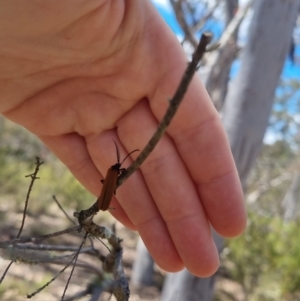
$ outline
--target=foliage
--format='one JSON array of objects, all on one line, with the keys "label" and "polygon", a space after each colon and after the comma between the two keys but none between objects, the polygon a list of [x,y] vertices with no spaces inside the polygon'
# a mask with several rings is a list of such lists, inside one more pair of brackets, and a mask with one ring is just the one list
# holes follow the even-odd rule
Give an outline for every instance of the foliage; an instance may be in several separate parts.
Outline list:
[{"label": "foliage", "polygon": [[93,203],[94,197],[89,193],[79,184],[68,170],[35,136],[28,132],[23,128],[14,124],[3,118],[0,118],[0,137],[1,141],[0,150],[0,195],[6,199],[12,199],[22,207],[27,191],[29,183],[29,178],[25,178],[34,168],[35,157],[38,156],[45,162],[42,166],[39,175],[40,179],[35,184],[37,188],[32,191],[31,197],[32,199],[31,204],[34,208],[35,212],[40,211],[44,211],[52,200],[52,195],[56,194],[58,198],[66,207],[70,207],[76,209]]},{"label": "foliage", "polygon": [[248,180],[248,189],[246,198],[249,215],[249,220],[247,229],[243,235],[237,239],[228,241],[226,247],[222,253],[224,266],[231,279],[238,282],[244,288],[245,300],[250,301],[262,300],[269,301],[283,301],[300,300],[300,273],[299,269],[300,255],[300,234],[299,230],[300,224],[300,205],[299,198],[300,186],[294,191],[296,200],[293,215],[290,220],[285,220],[285,213],[288,208],[284,201],[287,197],[293,182],[300,175],[300,141],[299,137],[300,124],[298,115],[300,103],[298,90],[300,86],[299,82],[292,81],[282,87],[271,117],[271,126],[274,133],[280,133],[276,142],[270,145],[264,145]]},{"label": "foliage", "polygon": [[242,285],[249,300],[288,300],[295,294],[300,293],[300,272],[298,268],[300,260],[300,231],[299,233],[300,220],[285,223],[280,217],[268,217],[260,215],[254,212],[250,212],[249,217],[249,222],[246,233],[238,239],[228,241],[227,246],[223,253],[225,266],[229,272],[231,277]]},{"label": "foliage", "polygon": [[224,259],[224,266],[231,278],[239,283],[244,288],[245,300],[252,301],[260,300],[273,301],[281,300],[283,301],[300,300],[300,273],[299,269],[300,255],[300,234],[299,230],[300,224],[300,205],[299,198],[300,186],[294,191],[296,200],[292,218],[285,221],[285,213],[288,208],[284,201],[287,197],[293,182],[300,175],[300,141],[299,136],[300,124],[299,120],[300,102],[299,91],[300,83],[292,80],[281,85],[277,92],[277,97],[270,121],[271,130],[279,139],[274,143],[269,145],[265,144],[248,179],[248,189],[246,198],[249,215],[249,220],[246,232],[237,239],[228,241],[222,255]]},{"label": "foliage", "polygon": [[250,210],[255,210],[265,215],[274,216],[283,216],[284,212],[284,209],[282,201],[294,177],[296,176],[300,169],[299,154],[298,150],[294,150],[285,140],[279,140],[271,145],[264,145],[261,154],[258,158],[248,180],[248,189],[247,202]]}]

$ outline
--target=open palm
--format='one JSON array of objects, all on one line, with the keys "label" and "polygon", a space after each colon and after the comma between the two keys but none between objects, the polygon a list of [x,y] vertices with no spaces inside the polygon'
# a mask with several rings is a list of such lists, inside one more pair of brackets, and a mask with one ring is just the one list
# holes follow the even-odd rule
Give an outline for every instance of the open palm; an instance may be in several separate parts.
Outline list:
[{"label": "open palm", "polygon": [[[112,138],[120,145],[122,157],[135,148],[142,149],[154,132],[168,105],[168,101],[173,95],[186,67],[187,60],[176,38],[164,23],[150,3],[145,0],[108,1],[102,0],[79,1],[69,0],[64,1],[40,0],[26,3],[21,0],[0,1],[2,9],[0,13],[0,110],[4,116],[25,127],[40,138],[59,158],[85,187],[98,196],[101,189],[100,179],[104,178],[108,168],[117,161]],[[244,229],[246,220],[241,188],[225,134],[218,116],[199,78],[195,76],[187,94],[167,133],[139,170],[119,188],[111,206],[115,208],[111,213],[125,225],[138,231],[155,260],[161,267],[169,271],[177,271],[186,266],[194,275],[207,276],[214,272],[218,266],[218,255],[212,238],[210,224],[223,236],[236,236]]]}]

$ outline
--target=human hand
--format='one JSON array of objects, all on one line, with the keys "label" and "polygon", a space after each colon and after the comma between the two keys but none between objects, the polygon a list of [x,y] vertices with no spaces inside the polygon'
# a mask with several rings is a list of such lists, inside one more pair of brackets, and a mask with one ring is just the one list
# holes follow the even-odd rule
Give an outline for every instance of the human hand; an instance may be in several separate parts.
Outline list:
[{"label": "human hand", "polygon": [[[79,181],[97,197],[101,189],[100,179],[104,177],[108,168],[117,161],[112,138],[119,144],[123,157],[133,149],[144,147],[162,118],[186,68],[187,60],[178,41],[149,2],[145,0],[119,1],[38,0],[31,3],[20,0],[0,1],[0,113],[25,127],[40,138],[70,170]],[[212,238],[210,223],[222,236],[231,237],[240,234],[245,226],[246,218],[241,187],[226,137],[220,119],[199,79],[195,76],[181,105],[166,134],[142,166],[117,191],[117,200],[113,199],[111,206],[117,209],[110,212],[127,227],[138,230],[145,244],[156,262],[165,270],[175,272],[185,267],[192,273],[201,277],[211,275],[218,268],[218,254]]]}]

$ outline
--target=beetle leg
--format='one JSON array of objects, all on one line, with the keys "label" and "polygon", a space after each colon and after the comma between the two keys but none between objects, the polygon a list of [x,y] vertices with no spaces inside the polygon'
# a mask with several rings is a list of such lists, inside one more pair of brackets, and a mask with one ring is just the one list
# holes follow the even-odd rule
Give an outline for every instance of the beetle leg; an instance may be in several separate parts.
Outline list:
[{"label": "beetle leg", "polygon": [[126,168],[120,168],[119,171],[120,176],[126,173],[127,169],[126,171]]}]

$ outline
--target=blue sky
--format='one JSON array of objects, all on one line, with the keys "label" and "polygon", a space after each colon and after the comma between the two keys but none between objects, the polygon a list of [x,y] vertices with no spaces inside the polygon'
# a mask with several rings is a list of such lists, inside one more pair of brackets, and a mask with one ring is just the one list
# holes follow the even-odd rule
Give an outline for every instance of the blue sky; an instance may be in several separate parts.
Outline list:
[{"label": "blue sky", "polygon": [[[176,35],[180,38],[183,34],[181,29],[178,24],[172,8],[170,4],[169,0],[151,0],[159,12],[166,22],[171,28]],[[300,80],[300,47],[299,42],[297,46],[295,52],[298,59],[298,64],[293,64],[289,58],[287,58],[282,72],[282,79],[286,80],[293,79]],[[209,30],[213,31],[215,36],[220,36],[222,31],[222,24],[208,24]],[[278,139],[278,135],[276,133],[269,130],[265,137],[265,142],[270,143],[274,142],[274,140]],[[249,23],[249,18],[243,23],[241,27],[241,40],[245,39],[246,34]],[[232,77],[238,71],[239,65],[239,61],[237,61],[233,64],[232,71]],[[242,5],[248,0],[240,0],[240,4]],[[297,33],[298,39],[300,39],[300,32]],[[293,112],[299,116],[300,116],[300,112]],[[277,89],[277,93],[280,93],[280,89]]]},{"label": "blue sky", "polygon": [[[170,4],[169,0],[151,0],[159,12],[166,22],[177,36],[180,37],[183,35],[181,28],[178,24],[172,8]],[[291,78],[300,79],[300,63],[297,65],[293,65],[289,59],[287,59],[282,73],[283,78]],[[222,25],[220,24],[212,23],[207,26],[209,30],[213,31],[215,36],[219,37],[222,31]],[[300,49],[299,44],[296,48],[296,56],[300,58]],[[246,2],[248,0],[240,0],[240,3]],[[234,68],[238,68],[237,64]],[[245,22],[250,24],[247,21]],[[299,34],[300,37],[300,33]]]}]

